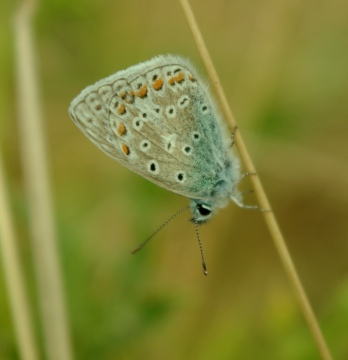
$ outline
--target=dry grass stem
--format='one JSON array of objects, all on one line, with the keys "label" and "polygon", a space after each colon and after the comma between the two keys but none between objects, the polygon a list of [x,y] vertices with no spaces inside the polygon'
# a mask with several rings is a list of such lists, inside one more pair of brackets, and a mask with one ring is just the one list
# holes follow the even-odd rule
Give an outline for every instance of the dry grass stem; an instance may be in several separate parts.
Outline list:
[{"label": "dry grass stem", "polygon": [[[262,212],[263,215],[286,272],[293,287],[301,308],[312,334],[323,360],[331,360],[332,357],[313,311],[296,270],[273,212]],[[187,0],[180,0],[183,9],[205,67],[212,85],[220,103],[224,115],[232,129],[236,128],[236,123],[224,93],[214,66],[195,19]],[[255,173],[255,168],[239,131],[236,132],[234,139],[241,158],[247,170]],[[258,176],[252,176],[251,179],[260,207],[266,209],[271,209],[271,208]]]},{"label": "dry grass stem", "polygon": [[63,360],[72,358],[71,348],[59,265],[50,188],[46,155],[47,153],[44,141],[44,132],[42,124],[41,105],[34,52],[34,44],[31,23],[36,1],[24,0],[15,16],[15,31],[16,69],[18,92],[19,127],[21,132],[22,158],[29,202],[30,219],[32,242],[32,249],[34,256],[36,273],[39,291],[39,298],[45,344],[46,358]]}]

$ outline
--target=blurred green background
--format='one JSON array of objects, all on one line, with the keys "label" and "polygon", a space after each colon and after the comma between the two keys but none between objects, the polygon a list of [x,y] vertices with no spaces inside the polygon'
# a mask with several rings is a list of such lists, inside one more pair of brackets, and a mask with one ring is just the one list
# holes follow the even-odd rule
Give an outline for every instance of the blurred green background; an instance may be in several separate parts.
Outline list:
[{"label": "blurred green background", "polygon": [[[157,187],[124,168],[98,150],[73,124],[67,112],[70,101],[85,87],[106,76],[158,54],[175,53],[189,58],[203,71],[195,45],[178,2],[157,0],[101,1],[52,0],[41,3],[35,22],[37,58],[39,70],[59,244],[72,339],[76,359],[307,359],[319,359],[318,353],[259,211],[242,210],[231,204],[200,230],[209,272],[209,277],[203,277],[194,227],[188,222],[189,212],[181,215],[160,232],[144,250],[131,257],[130,251],[156,229],[176,211],[189,203],[186,199]],[[348,2],[344,0],[322,1],[283,0],[213,1],[192,0],[191,4],[213,59],[237,121],[269,197],[310,300],[335,359],[348,359],[348,166]],[[42,339],[28,224],[28,207],[20,155],[20,144],[16,109],[12,19],[16,6],[15,2],[4,0],[0,17],[0,146],[4,155],[11,200],[31,304],[34,310],[37,335]],[[3,275],[0,267],[0,359],[18,359],[18,353]],[[247,195],[245,202],[255,203],[254,195]],[[251,186],[247,179],[241,187],[247,191]]]}]

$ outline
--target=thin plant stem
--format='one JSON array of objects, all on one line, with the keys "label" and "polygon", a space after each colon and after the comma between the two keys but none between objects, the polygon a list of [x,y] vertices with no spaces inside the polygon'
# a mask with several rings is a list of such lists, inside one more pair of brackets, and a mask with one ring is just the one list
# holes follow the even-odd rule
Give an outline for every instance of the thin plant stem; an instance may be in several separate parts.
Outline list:
[{"label": "thin plant stem", "polygon": [[[332,360],[332,357],[323,335],[313,311],[295,267],[273,212],[261,212],[267,225],[285,270],[288,276],[300,305],[302,311],[323,360]],[[180,2],[204,64],[206,70],[219,102],[224,115],[232,130],[236,127],[236,122],[234,118],[211,58],[195,19],[194,15],[187,0],[180,0]],[[234,138],[240,156],[248,172],[256,172],[255,167],[248,152],[240,132],[241,131],[237,131]],[[259,176],[252,176],[251,179],[257,199],[261,208],[272,210],[261,183]]]},{"label": "thin plant stem", "polygon": [[40,309],[43,329],[44,345],[47,359],[67,360],[72,358],[72,353],[69,334],[57,248],[53,210],[50,185],[46,155],[47,153],[44,136],[42,109],[42,102],[40,101],[37,68],[35,57],[34,37],[32,31],[32,21],[37,2],[33,0],[23,0],[14,18],[15,53],[18,94],[17,99],[22,159],[29,204],[32,248],[38,285]]},{"label": "thin plant stem", "polygon": [[25,287],[25,282],[20,264],[21,263],[17,247],[17,240],[15,234],[10,208],[4,170],[2,163],[1,154],[0,157],[0,246],[0,252],[2,259],[5,280],[9,296],[9,302],[13,318],[15,331],[18,343],[20,358],[26,360],[37,360],[39,357],[33,329],[32,316],[30,312],[30,306]]}]

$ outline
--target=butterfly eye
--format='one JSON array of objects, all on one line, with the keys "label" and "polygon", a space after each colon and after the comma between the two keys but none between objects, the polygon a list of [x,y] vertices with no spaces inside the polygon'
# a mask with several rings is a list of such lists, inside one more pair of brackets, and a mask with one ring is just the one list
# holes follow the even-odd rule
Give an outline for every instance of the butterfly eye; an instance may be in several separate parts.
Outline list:
[{"label": "butterfly eye", "polygon": [[196,206],[197,211],[199,214],[200,215],[204,217],[209,216],[212,212],[209,206],[202,204],[197,204],[197,208]]}]

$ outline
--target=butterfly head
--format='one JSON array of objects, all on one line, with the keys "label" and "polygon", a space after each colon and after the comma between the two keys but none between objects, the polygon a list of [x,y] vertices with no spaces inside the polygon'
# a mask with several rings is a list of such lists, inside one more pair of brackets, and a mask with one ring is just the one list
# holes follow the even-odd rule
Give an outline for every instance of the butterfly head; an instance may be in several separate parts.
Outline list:
[{"label": "butterfly head", "polygon": [[223,208],[227,206],[230,197],[218,198],[214,198],[200,199],[191,199],[190,206],[191,213],[194,215],[191,221],[198,224],[202,224],[210,220],[216,213],[219,208]]}]

